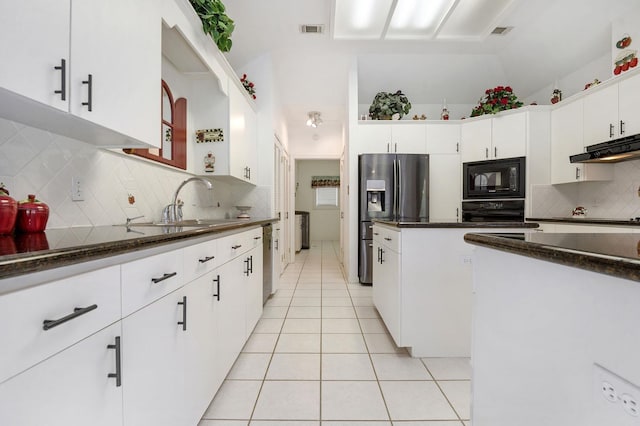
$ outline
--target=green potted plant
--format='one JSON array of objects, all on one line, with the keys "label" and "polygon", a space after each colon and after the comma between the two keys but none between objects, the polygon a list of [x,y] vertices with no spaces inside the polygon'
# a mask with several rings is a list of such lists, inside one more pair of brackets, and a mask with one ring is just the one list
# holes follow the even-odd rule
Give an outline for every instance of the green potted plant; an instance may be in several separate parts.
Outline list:
[{"label": "green potted plant", "polygon": [[222,52],[226,52],[230,51],[232,44],[231,35],[235,28],[234,21],[225,14],[225,7],[221,0],[190,0],[191,4],[203,23],[203,30],[206,34],[210,35],[218,47]]},{"label": "green potted plant", "polygon": [[378,120],[387,119],[400,119],[410,112],[411,104],[406,96],[399,90],[395,93],[383,92],[379,92],[375,97],[369,109],[370,116],[374,119]]}]

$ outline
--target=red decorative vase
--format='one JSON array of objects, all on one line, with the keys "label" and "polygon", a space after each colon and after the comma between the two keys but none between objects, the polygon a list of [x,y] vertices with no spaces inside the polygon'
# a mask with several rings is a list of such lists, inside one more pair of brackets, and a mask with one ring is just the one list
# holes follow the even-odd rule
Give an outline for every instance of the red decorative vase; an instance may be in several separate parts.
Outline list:
[{"label": "red decorative vase", "polygon": [[45,230],[47,221],[49,216],[49,207],[44,203],[37,200],[33,194],[28,194],[28,200],[22,201],[18,203],[18,213],[16,223],[18,231],[27,233],[40,232]]},{"label": "red decorative vase", "polygon": [[0,189],[0,235],[12,234],[16,222],[17,210],[17,204],[16,200],[11,197],[5,192]]}]

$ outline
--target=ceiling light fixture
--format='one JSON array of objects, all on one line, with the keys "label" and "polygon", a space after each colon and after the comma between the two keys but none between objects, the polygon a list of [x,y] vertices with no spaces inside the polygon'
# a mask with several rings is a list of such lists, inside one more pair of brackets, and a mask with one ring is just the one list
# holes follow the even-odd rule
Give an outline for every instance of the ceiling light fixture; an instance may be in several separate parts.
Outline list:
[{"label": "ceiling light fixture", "polygon": [[458,40],[479,41],[484,39],[513,5],[522,0],[352,0],[334,0],[333,31],[333,39],[422,40]]},{"label": "ceiling light fixture", "polygon": [[323,121],[320,117],[321,113],[317,111],[312,111],[308,113],[308,120],[306,121],[306,125],[310,127],[317,128]]}]

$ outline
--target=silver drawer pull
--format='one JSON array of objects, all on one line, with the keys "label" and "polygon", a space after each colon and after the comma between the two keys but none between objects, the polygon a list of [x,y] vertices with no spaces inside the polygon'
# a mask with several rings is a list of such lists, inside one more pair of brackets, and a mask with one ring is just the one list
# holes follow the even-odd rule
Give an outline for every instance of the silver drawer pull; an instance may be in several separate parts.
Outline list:
[{"label": "silver drawer pull", "polygon": [[392,239],[387,237],[385,237],[383,238],[387,241],[392,241]]},{"label": "silver drawer pull", "polygon": [[235,245],[231,247],[234,251],[235,250],[243,246],[241,245]]},{"label": "silver drawer pull", "polygon": [[98,308],[97,304],[93,304],[84,308],[74,308],[74,312],[61,318],[54,320],[43,320],[43,330],[48,330],[78,317]]},{"label": "silver drawer pull", "polygon": [[208,256],[204,258],[198,260],[200,264],[201,263],[205,263],[209,261],[214,259],[216,257],[214,256]]}]

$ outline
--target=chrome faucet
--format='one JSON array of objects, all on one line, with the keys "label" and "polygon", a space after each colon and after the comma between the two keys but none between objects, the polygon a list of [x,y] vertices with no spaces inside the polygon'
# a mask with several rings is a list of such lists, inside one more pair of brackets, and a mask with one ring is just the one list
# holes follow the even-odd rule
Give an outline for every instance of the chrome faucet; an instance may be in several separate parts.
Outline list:
[{"label": "chrome faucet", "polygon": [[175,223],[182,219],[182,213],[181,208],[182,204],[178,204],[178,196],[181,189],[188,183],[192,181],[200,182],[205,185],[208,190],[214,189],[212,183],[208,180],[204,178],[200,177],[191,177],[182,182],[177,189],[174,194],[172,201],[172,203],[164,207],[162,214],[163,222],[168,223]]}]

